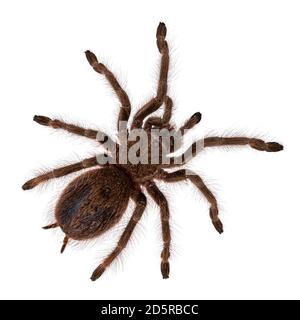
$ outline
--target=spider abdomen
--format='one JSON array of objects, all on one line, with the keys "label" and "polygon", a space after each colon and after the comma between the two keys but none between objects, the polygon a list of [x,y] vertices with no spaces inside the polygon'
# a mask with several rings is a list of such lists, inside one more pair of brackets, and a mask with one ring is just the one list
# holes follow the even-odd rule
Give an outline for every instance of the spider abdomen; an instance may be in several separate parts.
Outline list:
[{"label": "spider abdomen", "polygon": [[124,173],[116,168],[110,167],[101,169],[91,170],[74,179],[66,188],[61,195],[55,209],[55,214],[57,222],[68,237],[78,240],[90,239],[100,235],[115,225],[121,218],[128,204],[131,188],[131,181]]}]

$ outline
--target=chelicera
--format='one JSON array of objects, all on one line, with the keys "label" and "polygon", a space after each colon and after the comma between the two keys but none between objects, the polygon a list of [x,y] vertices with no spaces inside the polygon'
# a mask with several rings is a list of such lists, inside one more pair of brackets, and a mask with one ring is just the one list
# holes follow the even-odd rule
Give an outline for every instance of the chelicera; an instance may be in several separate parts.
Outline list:
[{"label": "chelicera", "polygon": [[[178,164],[177,157],[170,157],[168,164],[164,163],[160,155],[158,164],[130,163],[121,163],[116,156],[117,162],[100,164],[96,155],[73,164],[58,168],[38,176],[26,182],[23,186],[24,190],[31,189],[43,182],[79,171],[84,170],[86,171],[77,177],[64,189],[57,202],[55,209],[55,222],[43,228],[46,229],[60,227],[65,234],[61,251],[63,252],[70,238],[78,241],[96,238],[117,224],[128,206],[129,198],[135,202],[135,207],[130,219],[114,249],[92,273],[91,279],[96,281],[126,246],[146,207],[147,201],[144,190],[150,195],[160,208],[160,212],[163,246],[161,254],[161,271],[163,278],[168,278],[170,269],[169,263],[171,239],[169,219],[170,215],[168,203],[164,195],[156,185],[155,180],[161,180],[167,182],[176,182],[188,179],[205,197],[210,205],[209,213],[213,225],[219,233],[223,233],[223,227],[218,215],[218,206],[216,198],[199,176],[184,169],[169,171],[185,163]],[[177,128],[170,122],[173,105],[172,100],[167,93],[168,86],[169,50],[166,38],[167,29],[164,23],[159,23],[156,34],[157,46],[161,56],[160,72],[156,95],[133,116],[130,128],[125,129],[128,133],[135,129],[144,129],[148,136],[153,128],[170,130]],[[131,113],[131,104],[128,96],[122,88],[113,74],[104,64],[100,63],[91,51],[86,51],[87,60],[96,72],[102,74],[107,80],[116,94],[121,104],[118,119],[118,125],[122,122],[128,123]],[[245,137],[221,137],[216,136],[203,139],[203,147],[207,148],[228,145],[247,145],[259,151],[276,152],[282,150],[283,146],[275,142],[265,142],[257,138]],[[62,129],[72,133],[92,139],[102,136],[101,143],[113,140],[104,133],[70,124],[57,119],[53,119],[43,116],[34,116],[33,120],[40,124],[57,129]],[[187,129],[193,128],[201,119],[201,115],[198,111],[177,129],[183,135]],[[195,141],[189,149],[193,158],[198,152]],[[160,108],[164,107],[162,116],[149,116]],[[170,151],[174,153],[180,146],[170,142]],[[118,154],[121,144],[116,143],[116,153]],[[162,152],[162,141],[159,140],[160,152]],[[109,150],[105,156],[109,157]],[[131,146],[129,142],[127,149]]]}]

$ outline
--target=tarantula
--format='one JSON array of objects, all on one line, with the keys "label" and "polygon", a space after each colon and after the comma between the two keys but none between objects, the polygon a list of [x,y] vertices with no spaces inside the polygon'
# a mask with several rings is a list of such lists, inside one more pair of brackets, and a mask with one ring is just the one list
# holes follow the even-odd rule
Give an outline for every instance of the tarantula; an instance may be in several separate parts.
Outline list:
[{"label": "tarantula", "polygon": [[[96,155],[95,156],[70,165],[60,167],[40,175],[26,182],[22,188],[26,190],[31,189],[43,182],[89,168],[95,167],[97,168],[88,170],[77,177],[65,188],[60,196],[55,208],[55,222],[44,227],[44,229],[60,227],[65,234],[61,251],[63,252],[70,238],[76,240],[82,240],[91,239],[99,236],[112,227],[120,220],[127,207],[130,197],[135,203],[135,209],[115,248],[92,273],[91,280],[99,278],[106,269],[126,246],[146,207],[147,199],[141,187],[147,191],[159,207],[162,231],[163,248],[161,254],[161,271],[163,278],[168,278],[170,269],[169,263],[171,238],[169,219],[170,216],[168,202],[163,194],[156,185],[155,180],[161,180],[167,182],[175,182],[185,180],[191,181],[205,197],[210,205],[209,213],[213,225],[219,233],[223,233],[223,227],[218,215],[218,207],[216,198],[199,176],[184,169],[170,172],[163,169],[178,167],[177,157],[170,157],[170,162],[166,164],[161,161],[161,156],[158,164],[126,163],[121,163],[117,160],[114,164],[108,163],[100,164]],[[173,105],[172,100],[167,94],[168,88],[169,50],[166,38],[167,29],[164,23],[159,23],[156,34],[157,46],[161,56],[160,72],[156,95],[137,112],[133,117],[130,129],[127,134],[134,129],[142,128],[149,135],[152,128],[163,128],[172,129],[176,127],[170,123]],[[131,110],[131,105],[127,94],[121,87],[114,75],[104,64],[100,63],[91,51],[85,51],[86,57],[89,63],[97,73],[103,74],[115,93],[121,105],[118,118],[118,124],[129,121]],[[265,142],[257,138],[241,137],[215,137],[203,138],[203,147],[207,148],[227,145],[247,145],[260,151],[275,152],[282,150],[283,146],[275,142]],[[93,139],[99,138],[99,131],[87,129],[55,119],[35,115],[33,120],[42,125],[65,130],[71,133]],[[187,129],[193,128],[202,119],[199,111],[189,118],[179,129],[183,135]],[[195,141],[189,149],[193,158],[198,152]],[[163,106],[163,116],[148,116]],[[112,139],[100,131],[100,136],[105,137],[98,142],[103,143]],[[171,140],[170,151],[174,152],[178,147]],[[117,155],[122,144],[116,144]],[[110,157],[107,152],[103,157]],[[133,144],[129,143],[126,150]],[[161,140],[158,145],[162,146]]]}]

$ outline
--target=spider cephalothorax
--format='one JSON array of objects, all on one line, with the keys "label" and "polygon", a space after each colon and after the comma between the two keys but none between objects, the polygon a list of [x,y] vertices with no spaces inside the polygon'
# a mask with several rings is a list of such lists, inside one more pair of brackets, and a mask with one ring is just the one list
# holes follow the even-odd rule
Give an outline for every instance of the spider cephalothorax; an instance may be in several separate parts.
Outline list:
[{"label": "spider cephalothorax", "polygon": [[[102,163],[99,156],[89,158],[77,163],[55,169],[27,181],[23,186],[24,191],[30,189],[43,182],[82,170],[94,167],[95,169],[88,170],[73,180],[62,193],[56,205],[55,212],[55,222],[44,229],[60,227],[65,234],[61,253],[65,248],[69,238],[76,240],[83,240],[95,238],[114,226],[121,218],[128,204],[130,197],[135,203],[135,209],[115,248],[93,272],[91,279],[96,280],[122,251],[127,244],[137,223],[140,219],[146,206],[147,200],[142,190],[145,189],[148,193],[160,207],[163,247],[161,254],[161,270],[163,278],[168,278],[170,269],[169,264],[171,237],[169,221],[170,214],[167,200],[155,183],[155,179],[167,182],[175,182],[185,180],[190,180],[206,198],[210,205],[210,217],[214,226],[219,233],[223,233],[223,227],[218,215],[218,205],[215,197],[198,175],[184,169],[171,172],[164,170],[175,168],[191,159],[186,157],[183,163],[178,162],[178,157],[170,157],[168,162],[164,162],[160,153],[164,146],[162,140],[158,140],[159,154],[158,162],[140,162],[136,163],[120,161],[118,156],[123,145],[115,143],[112,149],[108,143],[108,154],[102,155],[109,159],[109,153],[115,152],[115,162],[107,161]],[[170,123],[173,104],[171,99],[167,94],[167,84],[169,64],[169,52],[168,45],[165,39],[167,31],[164,23],[160,23],[157,29],[157,44],[161,57],[160,73],[156,96],[143,106],[133,117],[130,129],[125,127],[126,137],[134,129],[143,129],[149,139],[152,129],[163,129],[174,130],[175,126]],[[100,63],[92,52],[86,51],[87,60],[96,72],[104,75],[116,94],[121,104],[118,120],[119,133],[121,133],[120,124],[129,121],[131,110],[129,98],[114,76],[104,64]],[[205,148],[228,145],[247,145],[260,151],[274,152],[282,150],[283,146],[275,142],[265,142],[257,138],[241,137],[215,137],[204,138],[201,146]],[[42,116],[34,116],[34,121],[42,125],[63,130],[92,139],[101,138],[96,140],[103,144],[108,141],[113,141],[106,134]],[[194,127],[202,119],[199,111],[189,118],[177,131],[183,135],[187,129]],[[196,141],[183,155],[189,154],[193,157],[199,152]],[[158,109],[164,105],[164,112],[162,117],[147,117]],[[171,138],[169,151],[174,152],[180,147]],[[127,153],[133,143],[126,145]],[[148,155],[152,152],[148,149]]]}]

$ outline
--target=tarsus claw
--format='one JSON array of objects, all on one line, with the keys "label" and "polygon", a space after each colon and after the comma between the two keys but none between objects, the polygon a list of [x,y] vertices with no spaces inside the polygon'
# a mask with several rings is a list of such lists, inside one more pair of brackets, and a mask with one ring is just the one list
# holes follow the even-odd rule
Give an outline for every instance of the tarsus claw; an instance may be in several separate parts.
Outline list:
[{"label": "tarsus claw", "polygon": [[157,38],[160,37],[165,38],[167,33],[167,29],[165,24],[162,22],[160,22],[157,29],[157,33],[156,34]]}]

